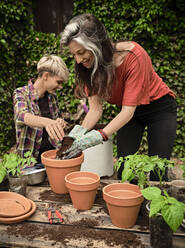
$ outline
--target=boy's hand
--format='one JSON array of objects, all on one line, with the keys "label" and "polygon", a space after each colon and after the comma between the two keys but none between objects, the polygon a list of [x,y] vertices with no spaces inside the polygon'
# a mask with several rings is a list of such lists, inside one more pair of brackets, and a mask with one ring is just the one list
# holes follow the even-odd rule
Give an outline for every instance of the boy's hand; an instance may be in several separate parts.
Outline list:
[{"label": "boy's hand", "polygon": [[54,141],[58,141],[57,142],[62,140],[64,136],[64,129],[65,125],[66,125],[64,120],[62,118],[58,118],[55,120],[50,120],[48,124],[46,124],[45,128],[47,132],[51,139],[56,140]]}]

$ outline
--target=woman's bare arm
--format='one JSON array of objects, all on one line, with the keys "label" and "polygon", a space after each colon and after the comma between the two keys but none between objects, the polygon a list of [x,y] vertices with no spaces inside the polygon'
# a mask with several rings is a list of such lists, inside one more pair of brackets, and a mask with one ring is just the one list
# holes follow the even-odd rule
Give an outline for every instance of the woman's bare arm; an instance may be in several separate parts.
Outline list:
[{"label": "woman's bare arm", "polygon": [[121,112],[111,121],[110,121],[108,125],[107,124],[103,130],[107,135],[108,136],[112,135],[113,133],[117,131],[123,126],[130,121],[134,114],[136,107],[137,106],[122,106]]},{"label": "woman's bare arm", "polygon": [[84,120],[83,119],[82,125],[83,127],[89,129],[87,130],[91,130],[94,127],[101,117],[102,115],[103,110],[102,109],[102,104],[101,104],[99,99],[97,95],[93,96],[88,98],[89,106],[89,110]]}]

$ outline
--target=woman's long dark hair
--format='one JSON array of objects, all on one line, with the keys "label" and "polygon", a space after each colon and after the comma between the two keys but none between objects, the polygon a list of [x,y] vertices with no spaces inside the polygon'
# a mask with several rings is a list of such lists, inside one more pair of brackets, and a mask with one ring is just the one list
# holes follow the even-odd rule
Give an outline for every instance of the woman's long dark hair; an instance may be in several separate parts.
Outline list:
[{"label": "woman's long dark hair", "polygon": [[73,39],[77,42],[93,53],[95,60],[94,66],[91,70],[86,68],[81,64],[75,64],[76,80],[77,87],[75,92],[77,97],[82,98],[89,96],[97,94],[101,98],[106,100],[110,97],[113,84],[114,80],[114,72],[113,57],[114,49],[111,41],[108,37],[106,30],[104,26],[94,15],[90,14],[83,14],[73,18],[65,28],[61,36],[61,44],[68,45]]}]

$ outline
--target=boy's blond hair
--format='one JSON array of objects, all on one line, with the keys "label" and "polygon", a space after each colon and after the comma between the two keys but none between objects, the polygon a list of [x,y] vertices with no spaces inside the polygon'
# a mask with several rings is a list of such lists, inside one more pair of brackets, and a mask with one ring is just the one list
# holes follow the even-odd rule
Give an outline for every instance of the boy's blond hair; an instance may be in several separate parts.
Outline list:
[{"label": "boy's blond hair", "polygon": [[37,65],[37,71],[40,77],[41,75],[42,77],[43,72],[49,72],[51,76],[58,76],[62,78],[64,80],[62,81],[67,81],[69,77],[69,72],[67,67],[63,60],[59,56],[53,55],[44,55],[40,60]]}]

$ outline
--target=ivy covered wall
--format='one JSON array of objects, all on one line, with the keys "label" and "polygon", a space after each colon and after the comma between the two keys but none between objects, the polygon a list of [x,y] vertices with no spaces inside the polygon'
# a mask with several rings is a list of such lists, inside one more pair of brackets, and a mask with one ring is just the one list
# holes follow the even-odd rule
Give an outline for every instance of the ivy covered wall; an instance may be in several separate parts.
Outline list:
[{"label": "ivy covered wall", "polygon": [[[184,144],[185,136],[185,90],[183,86],[185,77],[184,70],[185,65],[184,54],[184,47],[185,39],[184,35],[185,21],[184,12],[185,6],[184,1],[180,0],[175,1],[169,0],[135,0],[131,1],[121,0],[94,0],[88,1],[78,0],[74,0],[74,8],[73,15],[87,12],[95,14],[105,25],[112,40],[125,39],[133,40],[140,43],[148,52],[151,56],[155,68],[157,72],[164,80],[177,94],[178,112],[178,123],[177,136],[173,151],[173,156],[181,157],[185,157],[185,148]],[[53,34],[48,34],[34,31],[34,27],[32,11],[32,0],[0,0],[0,50],[0,91],[1,95],[0,102],[0,114],[1,118],[0,127],[0,155],[8,150],[15,144],[15,132],[13,118],[13,111],[12,94],[14,89],[27,83],[28,79],[35,76],[37,61],[46,53],[55,54],[59,55],[63,58],[70,70],[70,79],[63,87],[62,91],[58,94],[61,110],[66,113],[75,113],[79,100],[74,98],[73,92],[74,78],[74,62],[72,57],[67,51],[60,55],[59,41],[60,37]],[[116,107],[105,103],[102,122],[106,123],[112,119],[118,111]],[[147,151],[146,137],[144,137],[141,151]]]}]

